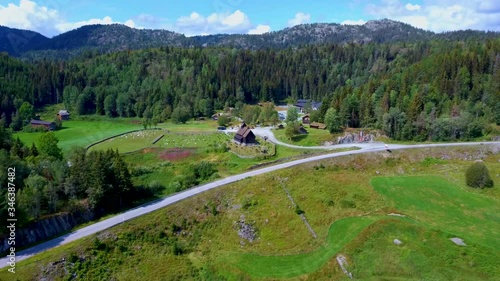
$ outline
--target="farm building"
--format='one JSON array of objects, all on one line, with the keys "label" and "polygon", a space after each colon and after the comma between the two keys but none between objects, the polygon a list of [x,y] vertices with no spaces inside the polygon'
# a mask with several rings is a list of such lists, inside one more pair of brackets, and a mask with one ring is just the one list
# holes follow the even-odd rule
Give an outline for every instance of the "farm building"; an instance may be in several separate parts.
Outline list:
[{"label": "farm building", "polygon": [[240,128],[237,132],[233,140],[237,143],[247,145],[256,144],[256,138],[254,134],[248,126],[244,123],[243,123]]},{"label": "farm building", "polygon": [[315,122],[314,122],[310,124],[310,128],[318,129],[322,129],[322,130],[326,129],[327,125],[326,127],[326,124]]},{"label": "farm building", "polygon": [[70,116],[70,113],[66,110],[60,110],[58,114],[57,115],[60,121],[61,120],[69,120]]},{"label": "farm building", "polygon": [[37,120],[31,120],[30,124],[33,128],[40,127],[44,127],[48,129],[50,131],[52,131],[56,129],[56,125],[54,122],[50,122]]},{"label": "farm building", "polygon": [[300,109],[300,112],[304,112],[304,107],[309,103],[310,106],[312,110],[319,110],[322,104],[322,102],[318,102],[311,100],[299,99],[294,105]]},{"label": "farm building", "polygon": [[302,123],[305,124],[309,124],[310,122],[310,118],[309,114],[307,114],[303,116],[302,119]]}]

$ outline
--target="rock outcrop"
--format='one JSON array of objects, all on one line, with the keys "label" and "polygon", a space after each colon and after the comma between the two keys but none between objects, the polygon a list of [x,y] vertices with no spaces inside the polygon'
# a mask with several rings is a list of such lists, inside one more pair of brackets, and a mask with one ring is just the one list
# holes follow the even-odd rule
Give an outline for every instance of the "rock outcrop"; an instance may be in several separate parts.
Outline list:
[{"label": "rock outcrop", "polygon": [[337,144],[345,144],[358,143],[371,142],[375,140],[375,138],[373,134],[366,134],[362,131],[360,131],[360,132],[356,134],[350,133],[345,133],[345,135],[341,137],[338,137],[337,142]]},{"label": "rock outcrop", "polygon": [[[53,238],[61,234],[69,231],[74,227],[82,223],[90,221],[94,218],[94,214],[88,210],[87,212],[67,213],[59,214],[36,221],[24,228],[16,229],[16,248],[26,247],[35,243]],[[2,238],[2,242],[0,245],[0,252],[5,252],[10,248],[7,238]]]}]

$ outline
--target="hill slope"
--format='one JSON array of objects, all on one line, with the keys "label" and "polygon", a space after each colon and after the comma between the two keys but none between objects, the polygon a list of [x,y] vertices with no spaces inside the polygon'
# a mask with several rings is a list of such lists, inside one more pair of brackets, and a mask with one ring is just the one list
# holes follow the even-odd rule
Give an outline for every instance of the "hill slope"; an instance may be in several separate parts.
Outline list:
[{"label": "hill slope", "polygon": [[416,28],[410,25],[395,21],[384,19],[370,21],[362,25],[342,25],[335,23],[319,23],[299,25],[281,30],[260,35],[227,34],[187,37],[181,34],[165,30],[136,29],[117,24],[109,25],[88,25],[59,35],[49,39],[35,32],[17,30],[4,27],[0,27],[0,52],[5,51],[14,56],[37,58],[44,57],[66,58],[80,54],[86,50],[96,50],[100,52],[110,52],[122,50],[166,46],[189,47],[220,46],[229,46],[246,49],[279,48],[295,47],[308,44],[333,43],[368,43],[413,42],[433,39],[464,40],[471,38],[485,38],[498,37],[500,33],[475,31],[470,30],[438,34]]},{"label": "hill slope", "polygon": [[47,44],[50,40],[50,39],[36,32],[6,27],[4,26],[0,26],[0,52],[6,52],[14,56],[18,56],[27,51],[37,47],[37,46]]}]

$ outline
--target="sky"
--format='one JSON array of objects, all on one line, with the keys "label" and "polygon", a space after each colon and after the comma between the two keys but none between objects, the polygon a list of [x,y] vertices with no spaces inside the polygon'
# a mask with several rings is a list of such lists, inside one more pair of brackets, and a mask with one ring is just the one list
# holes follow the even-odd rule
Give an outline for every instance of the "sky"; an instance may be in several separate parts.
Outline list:
[{"label": "sky", "polygon": [[134,28],[165,29],[181,33],[188,36],[224,33],[235,34],[260,34],[293,26],[298,24],[320,22],[347,24],[363,24],[367,21],[386,18],[407,23],[419,28],[439,32],[466,29],[500,31],[500,0],[346,0],[342,1],[326,0],[167,0],[158,1],[100,0],[0,0],[0,25],[16,28],[36,31],[49,37],[89,24],[105,24],[120,23]]}]

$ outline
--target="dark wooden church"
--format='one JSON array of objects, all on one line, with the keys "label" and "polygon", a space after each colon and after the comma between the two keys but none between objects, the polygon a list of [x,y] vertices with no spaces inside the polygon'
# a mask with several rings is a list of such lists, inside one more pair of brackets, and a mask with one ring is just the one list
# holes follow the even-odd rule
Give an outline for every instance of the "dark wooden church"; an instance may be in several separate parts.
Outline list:
[{"label": "dark wooden church", "polygon": [[256,138],[254,134],[248,126],[244,123],[243,123],[240,128],[237,132],[234,138],[234,141],[240,144],[249,145],[256,144]]}]

